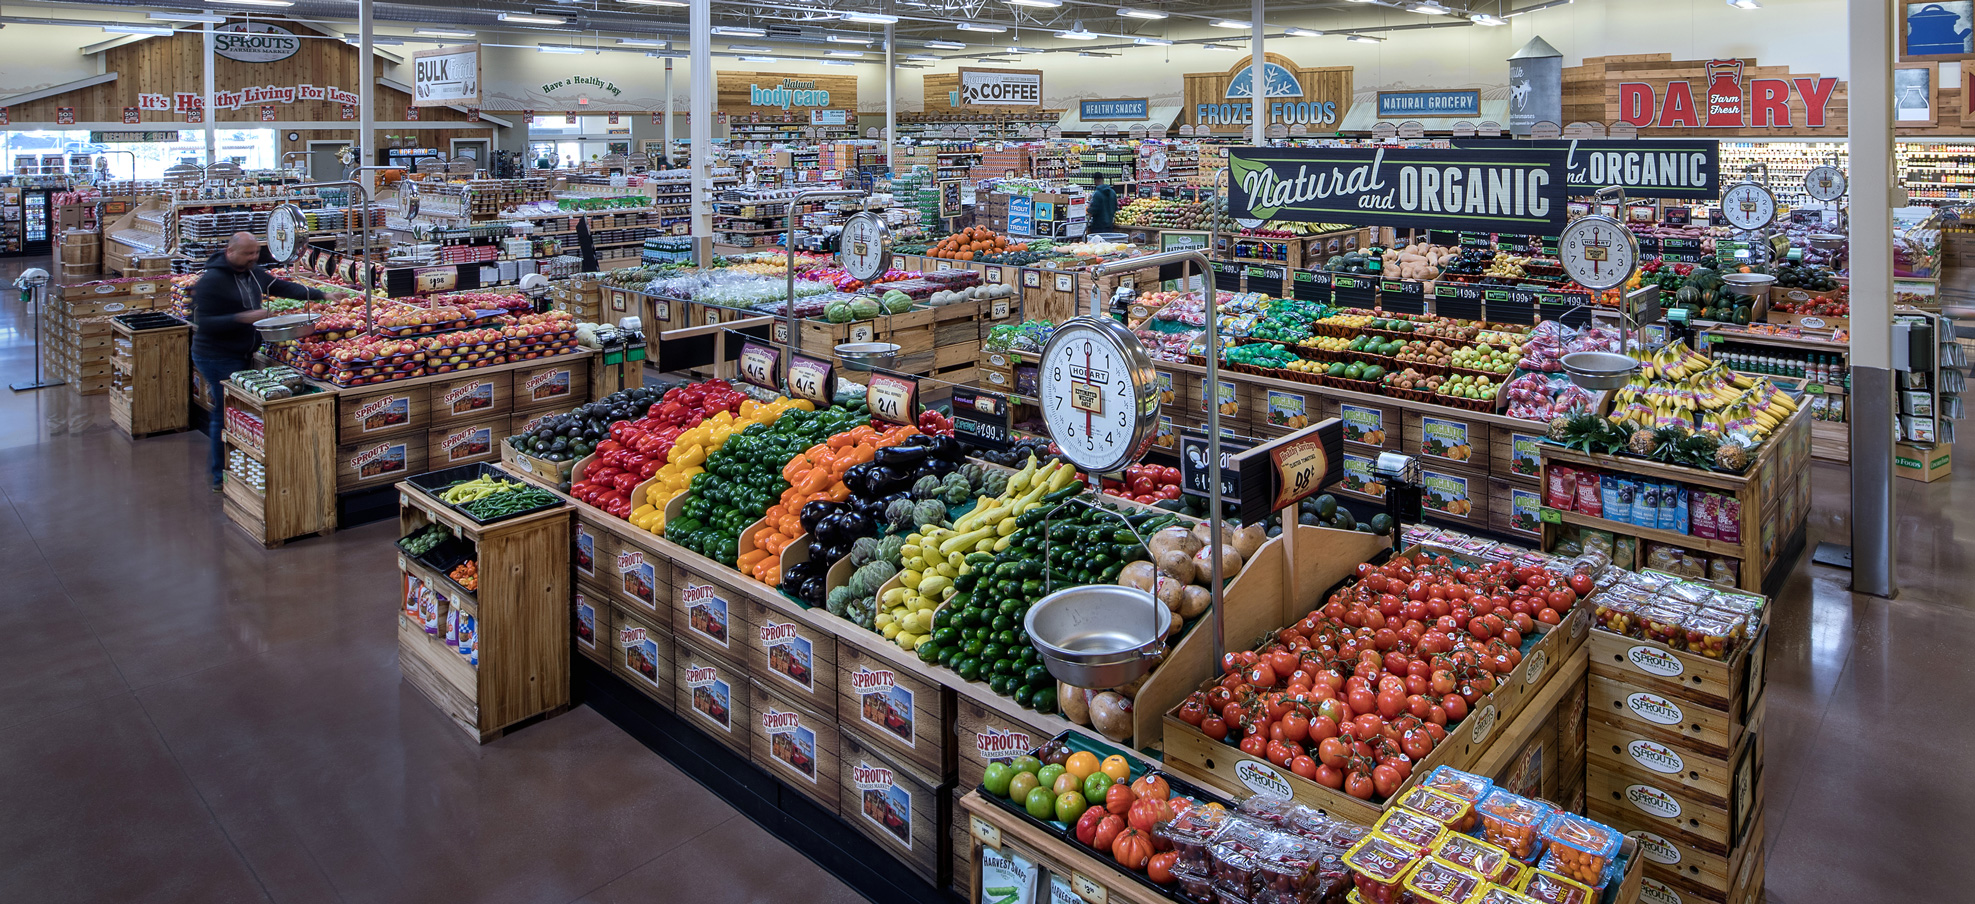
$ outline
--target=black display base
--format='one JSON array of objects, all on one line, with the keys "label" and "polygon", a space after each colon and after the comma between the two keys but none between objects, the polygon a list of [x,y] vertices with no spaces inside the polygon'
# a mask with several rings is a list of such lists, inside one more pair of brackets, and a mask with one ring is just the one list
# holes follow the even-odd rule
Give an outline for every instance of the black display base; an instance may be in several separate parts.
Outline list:
[{"label": "black display base", "polygon": [[572,653],[575,701],[584,703],[733,806],[745,816],[877,904],[918,904],[960,901],[957,895],[935,888],[880,846],[827,810],[795,792],[588,659]]},{"label": "black display base", "polygon": [[395,517],[399,514],[398,491],[393,483],[371,488],[339,493],[336,500],[338,521],[338,527],[345,529]]}]

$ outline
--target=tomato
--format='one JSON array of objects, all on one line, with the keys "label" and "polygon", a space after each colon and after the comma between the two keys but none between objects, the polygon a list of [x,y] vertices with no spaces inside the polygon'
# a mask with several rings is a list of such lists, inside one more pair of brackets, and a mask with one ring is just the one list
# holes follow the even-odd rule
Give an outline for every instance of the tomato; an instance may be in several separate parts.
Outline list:
[{"label": "tomato", "polygon": [[1220,714],[1223,721],[1232,726],[1242,724],[1247,713],[1245,703],[1231,701],[1220,707]]},{"label": "tomato", "polygon": [[1429,688],[1434,695],[1445,695],[1453,692],[1457,684],[1457,678],[1452,670],[1444,668],[1438,668],[1433,671],[1429,681]]},{"label": "tomato", "polygon": [[1166,851],[1152,855],[1147,864],[1147,877],[1157,884],[1168,884],[1174,882],[1175,878],[1172,871],[1178,860],[1179,856],[1179,851]]},{"label": "tomato", "polygon": [[1297,671],[1299,666],[1298,658],[1293,651],[1282,649],[1269,654],[1268,661],[1275,675],[1280,676],[1290,675]]},{"label": "tomato", "polygon": [[1525,635],[1531,632],[1533,629],[1534,620],[1531,613],[1523,612],[1517,612],[1512,619],[1513,628]]},{"label": "tomato", "polygon": [[1239,745],[1239,749],[1246,754],[1259,758],[1265,758],[1267,751],[1267,743],[1261,736],[1252,734],[1242,739]]},{"label": "tomato", "polygon": [[1111,850],[1117,862],[1128,869],[1136,871],[1146,869],[1152,855],[1152,841],[1149,835],[1135,828],[1126,828],[1115,837]]},{"label": "tomato", "polygon": [[1336,737],[1338,733],[1337,723],[1332,719],[1322,716],[1315,716],[1310,719],[1307,726],[1307,732],[1306,743],[1316,744],[1326,739]]},{"label": "tomato", "polygon": [[1513,649],[1519,649],[1523,640],[1523,632],[1513,627],[1506,627],[1501,635],[1501,639]]},{"label": "tomato", "polygon": [[1269,721],[1278,721],[1290,711],[1292,704],[1285,694],[1276,693],[1269,695],[1266,701],[1266,711]]},{"label": "tomato", "polygon": [[1094,831],[1090,846],[1100,851],[1111,850],[1117,837],[1128,828],[1123,817],[1113,814],[1102,817]]},{"label": "tomato", "polygon": [[1290,747],[1281,741],[1270,741],[1266,748],[1267,759],[1279,767],[1287,768],[1295,754]]},{"label": "tomato", "polygon": [[1260,689],[1273,688],[1276,684],[1276,672],[1271,664],[1259,661],[1246,671],[1246,680],[1251,684]]},{"label": "tomato", "polygon": [[1569,589],[1579,597],[1583,597],[1590,594],[1595,585],[1593,578],[1587,574],[1575,573],[1569,577],[1568,582]]},{"label": "tomato", "polygon": [[1354,712],[1369,712],[1377,708],[1377,700],[1373,692],[1367,688],[1361,687],[1347,692],[1346,701]]},{"label": "tomato", "polygon": [[1436,745],[1446,739],[1447,733],[1445,726],[1445,716],[1444,711],[1437,711],[1439,718],[1435,721],[1430,721],[1423,727],[1433,738]]},{"label": "tomato", "polygon": [[1547,624],[1554,625],[1560,623],[1561,617],[1557,609],[1546,607],[1537,612],[1535,616],[1536,620]]},{"label": "tomato", "polygon": [[[1327,721],[1334,725],[1340,724],[1350,718],[1351,714],[1348,704],[1338,699],[1332,698],[1321,701],[1316,708],[1316,714],[1320,720]],[[1316,730],[1316,720],[1313,720],[1312,732],[1314,737]]]},{"label": "tomato", "polygon": [[1422,759],[1430,753],[1435,745],[1433,738],[1424,728],[1412,728],[1402,734],[1401,745],[1406,755],[1416,760]]},{"label": "tomato", "polygon": [[1429,719],[1434,704],[1423,694],[1414,693],[1407,697],[1407,711],[1409,715],[1421,720]]},{"label": "tomato", "polygon": [[1350,748],[1341,738],[1333,737],[1324,740],[1318,744],[1317,749],[1318,759],[1325,765],[1332,768],[1341,769],[1348,761]]},{"label": "tomato", "polygon": [[1168,800],[1171,796],[1171,787],[1164,777],[1157,775],[1147,775],[1139,778],[1131,783],[1130,788],[1138,798],[1162,801]]},{"label": "tomato", "polygon": [[1353,722],[1357,727],[1357,737],[1364,739],[1375,737],[1381,733],[1386,723],[1377,713],[1367,712],[1356,717]]},{"label": "tomato", "polygon": [[1207,716],[1201,723],[1200,728],[1203,734],[1216,741],[1224,739],[1227,735],[1227,725],[1223,719],[1213,716]]},{"label": "tomato", "polygon": [[1153,828],[1163,822],[1172,818],[1172,812],[1163,800],[1142,798],[1133,803],[1128,813],[1127,821],[1129,826],[1149,836]]},{"label": "tomato", "polygon": [[1087,845],[1093,845],[1100,823],[1111,815],[1102,807],[1088,807],[1075,824],[1074,832],[1077,839]]},{"label": "tomato", "polygon": [[1550,591],[1543,595],[1547,606],[1560,612],[1569,610],[1576,600],[1576,594],[1567,587],[1562,589]]},{"label": "tomato", "polygon": [[1206,697],[1204,693],[1196,691],[1185,699],[1177,711],[1177,715],[1181,720],[1198,728],[1207,716]]},{"label": "tomato", "polygon": [[1398,769],[1388,764],[1382,764],[1373,768],[1371,778],[1376,794],[1380,797],[1389,797],[1397,791],[1402,780]]},{"label": "tomato", "polygon": [[1102,808],[1113,815],[1121,818],[1129,812],[1132,804],[1136,802],[1136,797],[1127,784],[1113,784],[1107,788]]},{"label": "tomato", "polygon": [[1457,694],[1449,693],[1442,698],[1441,705],[1444,709],[1447,723],[1458,722],[1466,716],[1468,710],[1467,701],[1463,696]]},{"label": "tomato", "polygon": [[1354,770],[1346,775],[1344,782],[1345,793],[1360,799],[1369,800],[1373,797],[1375,790],[1374,780],[1364,772]]}]

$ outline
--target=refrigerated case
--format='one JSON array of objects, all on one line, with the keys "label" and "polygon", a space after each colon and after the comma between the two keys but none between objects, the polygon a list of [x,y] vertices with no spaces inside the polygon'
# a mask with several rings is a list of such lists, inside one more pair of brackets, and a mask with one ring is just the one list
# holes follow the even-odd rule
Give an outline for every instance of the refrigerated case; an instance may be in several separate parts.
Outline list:
[{"label": "refrigerated case", "polygon": [[53,198],[57,190],[53,189],[28,187],[21,190],[20,199],[22,210],[22,254],[46,254],[50,251],[54,216]]},{"label": "refrigerated case", "polygon": [[24,254],[23,239],[25,226],[21,204],[22,189],[10,186],[0,187],[0,256],[16,256]]}]

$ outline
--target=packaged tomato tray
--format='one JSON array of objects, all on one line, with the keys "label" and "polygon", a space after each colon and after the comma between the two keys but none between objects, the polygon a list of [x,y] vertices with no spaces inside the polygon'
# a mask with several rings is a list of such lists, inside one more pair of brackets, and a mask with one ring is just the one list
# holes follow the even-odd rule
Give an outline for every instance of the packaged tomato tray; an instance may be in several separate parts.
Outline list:
[{"label": "packaged tomato tray", "polygon": [[1444,837],[1432,850],[1433,856],[1453,864],[1497,884],[1511,885],[1520,875],[1520,865],[1507,851],[1471,836],[1455,833]]},{"label": "packaged tomato tray", "polygon": [[1396,806],[1384,813],[1374,825],[1375,831],[1422,849],[1430,849],[1448,830],[1445,825],[1426,815]]},{"label": "packaged tomato tray", "polygon": [[1549,871],[1538,868],[1527,871],[1517,890],[1527,898],[1540,904],[1592,904],[1598,900],[1596,892],[1587,885]]},{"label": "packaged tomato tray", "polygon": [[1544,823],[1540,833],[1547,847],[1539,867],[1559,874],[1595,888],[1602,886],[1622,844],[1619,833],[1608,827],[1575,814],[1559,812],[1553,815]]},{"label": "packaged tomato tray", "polygon": [[1429,858],[1416,866],[1405,878],[1404,887],[1413,894],[1414,900],[1420,904],[1463,904],[1485,883],[1484,879],[1445,861]]},{"label": "packaged tomato tray", "polygon": [[1420,786],[1452,795],[1473,804],[1478,804],[1493,788],[1492,780],[1443,765],[1435,768],[1425,779]]},{"label": "packaged tomato tray", "polygon": [[1417,786],[1403,794],[1398,802],[1399,806],[1426,815],[1456,832],[1467,832],[1474,826],[1476,819],[1472,803],[1459,797],[1429,787]]},{"label": "packaged tomato tray", "polygon": [[1418,847],[1375,832],[1363,839],[1345,855],[1344,862],[1353,874],[1355,893],[1364,904],[1400,904],[1406,892],[1402,883],[1422,853]]},{"label": "packaged tomato tray", "polygon": [[1533,862],[1541,852],[1540,829],[1543,823],[1554,811],[1549,805],[1517,795],[1497,787],[1478,806],[1483,829],[1483,839],[1504,849],[1525,862]]}]

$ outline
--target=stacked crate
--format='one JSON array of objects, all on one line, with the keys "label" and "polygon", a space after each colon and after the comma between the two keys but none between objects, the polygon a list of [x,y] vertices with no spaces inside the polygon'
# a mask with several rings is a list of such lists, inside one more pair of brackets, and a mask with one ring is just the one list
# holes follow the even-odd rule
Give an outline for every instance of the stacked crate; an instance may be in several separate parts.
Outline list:
[{"label": "stacked crate", "polygon": [[1589,640],[1590,661],[1585,801],[1590,815],[1627,833],[1638,833],[1645,859],[1645,886],[1652,901],[1741,904],[1759,899],[1763,885],[1763,673],[1768,607],[1760,624],[1750,626],[1748,640],[1725,662],[1646,640],[1594,629]]},{"label": "stacked crate", "polygon": [[72,284],[49,288],[43,318],[43,353],[45,370],[52,377],[70,381],[82,395],[106,393],[111,384],[112,316],[155,307],[169,292],[168,278]]}]

